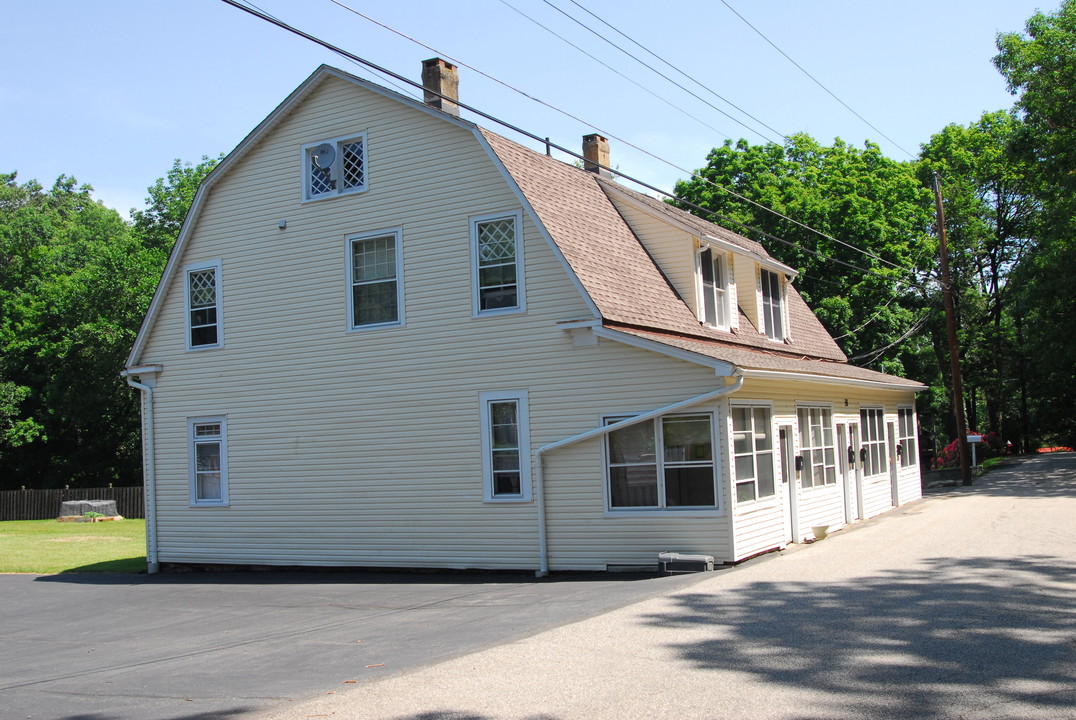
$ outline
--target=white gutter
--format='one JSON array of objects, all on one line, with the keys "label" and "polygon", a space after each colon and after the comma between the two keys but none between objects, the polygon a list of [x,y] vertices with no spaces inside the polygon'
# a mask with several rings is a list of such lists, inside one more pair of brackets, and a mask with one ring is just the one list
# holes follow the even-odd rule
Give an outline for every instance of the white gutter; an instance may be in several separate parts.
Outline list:
[{"label": "white gutter", "polygon": [[570,437],[544,445],[533,451],[534,485],[538,522],[539,554],[540,567],[535,577],[544,577],[548,575],[548,548],[543,476],[542,471],[544,454],[552,450],[604,435],[614,430],[618,430],[703,402],[734,393],[742,387],[744,378],[737,369],[732,373],[736,380],[733,384],[681,401],[621,420],[614,424],[598,427]]},{"label": "white gutter", "polygon": [[920,384],[902,384],[871,380],[803,373],[796,371],[782,371],[751,369],[741,369],[744,377],[759,379],[788,380],[828,384],[837,383],[859,387],[875,389],[901,390],[919,392],[927,389],[927,386]]},{"label": "white gutter", "polygon": [[154,408],[152,386],[135,381],[132,377],[133,374],[156,373],[161,370],[161,366],[149,366],[132,368],[121,372],[121,377],[125,378],[128,385],[141,391],[144,400],[142,404],[143,444],[143,466],[145,498],[147,569],[148,574],[157,574],[160,568],[157,558],[156,512],[155,501],[155,463]]}]

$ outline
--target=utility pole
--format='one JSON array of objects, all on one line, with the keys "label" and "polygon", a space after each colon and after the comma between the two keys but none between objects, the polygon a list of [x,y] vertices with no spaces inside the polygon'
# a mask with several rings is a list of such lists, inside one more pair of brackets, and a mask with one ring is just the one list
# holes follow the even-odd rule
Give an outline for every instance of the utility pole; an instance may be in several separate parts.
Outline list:
[{"label": "utility pole", "polygon": [[957,428],[962,484],[971,485],[972,479],[967,442],[967,430],[965,421],[961,371],[959,361],[959,352],[957,340],[955,310],[949,268],[944,212],[939,178],[936,171],[933,175],[933,186],[936,202],[936,213],[940,246],[940,257],[943,297],[946,319],[951,366],[953,398],[953,408]]}]

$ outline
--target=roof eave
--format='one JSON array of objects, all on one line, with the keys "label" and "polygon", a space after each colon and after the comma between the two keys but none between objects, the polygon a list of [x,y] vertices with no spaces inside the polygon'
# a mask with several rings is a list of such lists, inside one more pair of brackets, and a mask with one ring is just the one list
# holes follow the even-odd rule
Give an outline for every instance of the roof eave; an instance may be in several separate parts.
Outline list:
[{"label": "roof eave", "polygon": [[844,385],[877,389],[897,390],[919,392],[928,389],[928,386],[910,381],[897,383],[880,380],[872,380],[828,375],[804,373],[789,371],[750,369],[745,368],[741,370],[746,379],[756,379],[791,380],[803,382],[831,384],[838,383]]},{"label": "roof eave", "polygon": [[732,376],[738,372],[737,366],[728,362],[667,345],[661,342],[619,332],[607,327],[593,327],[591,330],[595,336],[638,348],[643,349],[713,369],[718,376]]}]

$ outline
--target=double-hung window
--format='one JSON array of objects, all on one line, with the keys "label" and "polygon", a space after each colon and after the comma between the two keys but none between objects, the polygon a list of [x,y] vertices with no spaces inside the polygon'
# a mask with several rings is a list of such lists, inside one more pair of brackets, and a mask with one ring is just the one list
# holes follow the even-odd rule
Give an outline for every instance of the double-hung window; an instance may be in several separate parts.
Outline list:
[{"label": "double-hung window", "polygon": [[519,213],[485,217],[471,219],[471,233],[474,297],[474,314],[479,315],[521,311],[524,307],[523,296],[521,244],[521,217]]},{"label": "double-hung window", "polygon": [[860,412],[862,440],[863,474],[867,476],[882,475],[885,471],[886,454],[885,449],[885,435],[884,412],[883,408],[861,408]]},{"label": "double-hung window", "polygon": [[530,466],[530,452],[527,395],[525,391],[504,391],[480,393],[484,489],[484,500],[489,501],[529,501],[531,497]]},{"label": "double-hung window", "polygon": [[698,253],[699,272],[698,274],[701,291],[700,313],[705,324],[726,329],[730,324],[729,317],[728,285],[725,253],[715,251],[706,247]]},{"label": "double-hung window", "polygon": [[[712,416],[707,413],[663,417],[610,431],[606,436],[606,465],[610,510],[678,508],[713,508],[717,507],[716,476]],[[606,423],[615,423],[619,418],[609,418]]]},{"label": "double-hung window", "polygon": [[900,467],[907,467],[917,465],[917,438],[914,408],[898,408],[898,445],[900,456]]},{"label": "double-hung window", "polygon": [[350,329],[358,329],[402,324],[402,299],[400,230],[350,236],[348,240],[349,290],[348,300]]},{"label": "double-hung window", "polygon": [[222,321],[220,289],[221,263],[217,261],[211,264],[188,266],[185,273],[187,342],[188,349],[216,348],[222,346]]},{"label": "double-hung window", "polygon": [[780,274],[760,267],[761,292],[762,300],[762,320],[764,335],[773,340],[784,340],[786,336],[784,319],[782,278]]},{"label": "double-hung window", "polygon": [[835,484],[837,480],[836,461],[831,409],[824,407],[799,407],[798,413],[801,465],[801,487],[806,488]]},{"label": "double-hung window", "polygon": [[733,432],[733,448],[737,503],[749,502],[774,496],[776,492],[773,437],[771,424],[771,409],[767,406],[748,406],[734,405],[731,409]]},{"label": "double-hung window", "polygon": [[367,187],[366,140],[365,132],[356,135],[334,138],[307,144],[302,146],[302,161],[303,195],[304,201],[364,191]]},{"label": "double-hung window", "polygon": [[226,419],[221,417],[189,419],[189,482],[190,504],[194,506],[222,506],[228,504]]}]

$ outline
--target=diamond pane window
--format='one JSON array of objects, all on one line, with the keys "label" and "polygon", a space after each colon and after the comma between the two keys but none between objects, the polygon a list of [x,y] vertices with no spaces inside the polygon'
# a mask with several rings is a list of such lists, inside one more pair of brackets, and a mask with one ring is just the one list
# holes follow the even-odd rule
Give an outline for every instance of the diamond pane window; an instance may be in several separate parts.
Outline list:
[{"label": "diamond pane window", "polygon": [[367,170],[365,154],[365,135],[331,139],[303,145],[303,187],[304,199],[309,200],[362,191],[366,189]]},{"label": "diamond pane window", "polygon": [[517,217],[507,217],[473,223],[476,261],[477,309],[479,313],[488,311],[519,308]]},{"label": "diamond pane window", "polygon": [[335,183],[331,175],[331,167],[321,167],[318,163],[316,157],[310,157],[309,174],[310,196],[318,196],[326,194],[335,189]]},{"label": "diamond pane window", "polygon": [[190,348],[219,346],[218,271],[216,267],[192,269],[187,272],[187,316],[189,333],[188,340]]},{"label": "diamond pane window", "polygon": [[363,187],[365,182],[364,142],[361,138],[352,142],[344,143],[342,147],[342,172],[344,189],[351,189]]},{"label": "diamond pane window", "polygon": [[351,328],[374,325],[395,324],[400,322],[400,285],[398,281],[398,233],[373,237],[353,238],[350,242]]}]

